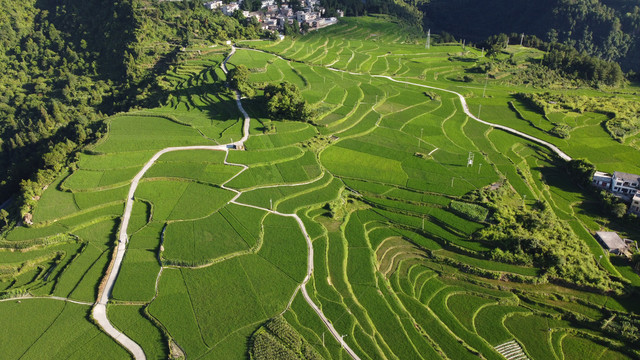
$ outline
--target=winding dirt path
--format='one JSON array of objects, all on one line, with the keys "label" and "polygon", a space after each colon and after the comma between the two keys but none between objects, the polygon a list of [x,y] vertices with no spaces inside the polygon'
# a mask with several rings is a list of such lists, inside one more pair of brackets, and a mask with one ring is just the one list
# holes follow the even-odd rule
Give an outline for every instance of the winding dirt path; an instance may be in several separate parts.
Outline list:
[{"label": "winding dirt path", "polygon": [[[572,158],[556,146],[546,141],[507,126],[493,123],[483,120],[471,113],[467,104],[466,99],[463,95],[455,91],[428,85],[421,84],[402,80],[398,80],[390,76],[384,75],[376,75],[365,73],[361,73],[338,69],[331,66],[338,61],[334,61],[333,63],[325,65],[319,65],[332,71],[346,73],[359,76],[369,76],[377,78],[384,78],[393,82],[441,91],[453,94],[458,96],[465,114],[472,119],[481,123],[504,131],[537,143],[549,149],[565,161],[571,161]],[[284,58],[280,55],[263,50],[251,48],[241,48],[247,50],[261,52],[275,56],[280,59],[290,62],[291,60]],[[236,50],[234,46],[233,53]]]},{"label": "winding dirt path", "polygon": [[402,80],[398,80],[390,76],[384,75],[374,75],[347,71],[329,67],[327,69],[337,72],[347,73],[351,75],[363,76],[364,75],[370,76],[376,78],[383,78],[398,83],[425,88],[436,90],[453,94],[457,96],[461,102],[464,113],[470,118],[481,123],[504,131],[537,143],[549,149],[565,161],[570,161],[573,159],[556,146],[544,140],[506,126],[489,122],[481,119],[470,112],[468,105],[464,96],[456,91],[446,89]]},{"label": "winding dirt path", "polygon": [[[107,273],[104,288],[92,310],[92,315],[100,327],[133,355],[136,360],[147,360],[142,347],[112,325],[107,316],[106,307],[122,264],[128,241],[127,231],[133,206],[135,192],[142,177],[162,155],[169,152],[191,150],[201,150],[224,151],[228,153],[228,149],[242,149],[249,136],[250,118],[241,103],[241,93],[236,90],[236,103],[244,118],[243,131],[243,136],[239,141],[223,145],[171,147],[158,151],[133,178],[128,194],[120,228],[117,250],[113,265]],[[243,167],[243,170],[220,186],[224,189],[232,191],[237,194],[229,203],[256,208],[276,215],[295,218],[306,240],[308,249],[307,266],[307,273],[301,284],[297,287],[291,299],[300,289],[305,300],[316,313],[334,337],[354,360],[361,360],[344,340],[323,313],[321,309],[313,302],[306,289],[306,285],[313,273],[313,245],[302,220],[297,214],[288,214],[247,204],[239,203],[235,201],[243,192],[229,188],[224,185],[248,168],[247,165],[228,163],[225,156],[225,164]],[[226,63],[235,52],[236,48],[232,46],[232,50],[221,65],[222,70],[227,73]],[[301,186],[318,180],[314,179],[308,182],[301,183],[287,186]],[[158,281],[162,272],[162,268],[156,279],[156,294]],[[58,299],[68,301],[68,299]]]},{"label": "winding dirt path", "polygon": [[[102,329],[124,347],[138,360],[145,360],[146,356],[140,345],[115,328],[110,322],[106,313],[106,307],[122,264],[128,241],[127,232],[134,201],[134,195],[140,181],[144,175],[163,154],[174,151],[199,150],[226,151],[228,155],[229,148],[243,149],[245,141],[249,138],[250,118],[244,109],[241,102],[242,97],[240,92],[235,90],[237,106],[244,118],[243,127],[243,137],[238,141],[227,144],[211,146],[197,146],[171,147],[160,150],[149,160],[133,179],[129,191],[122,219],[117,250],[113,265],[106,275],[106,282],[103,290],[93,308],[92,315]],[[233,191],[237,194],[229,203],[255,208],[276,215],[295,218],[306,240],[308,249],[307,266],[307,274],[295,291],[292,298],[300,291],[308,304],[313,309],[332,335],[341,345],[352,359],[361,360],[358,356],[349,346],[320,309],[313,301],[306,290],[306,286],[313,273],[313,245],[302,220],[298,215],[281,213],[273,210],[247,204],[239,203],[234,201],[243,193],[234,189],[227,188],[223,183],[222,188]],[[513,134],[540,144],[548,148],[568,162],[572,158],[551,143],[503,125],[487,122],[472,114],[463,95],[451,90],[395,79],[389,76],[358,73],[351,72],[328,67],[331,71],[344,72],[354,75],[366,75],[379,78],[384,78],[394,82],[451,93],[458,96],[465,114],[474,120],[484,124]],[[226,64],[237,49],[232,45],[231,51],[222,63],[221,67],[224,73],[229,73]],[[247,169],[246,165],[227,163],[225,157],[225,164],[245,167],[243,171]],[[61,298],[55,300],[74,301]]]},{"label": "winding dirt path", "polygon": [[394,82],[431,89],[450,93],[458,96],[463,108],[463,110],[466,115],[474,120],[489,126],[496,128],[542,145],[546,147],[555,153],[561,158],[566,161],[570,161],[573,159],[556,146],[546,141],[506,126],[493,123],[483,120],[477,117],[470,112],[468,105],[464,96],[459,93],[452,90],[445,89],[401,80],[397,80],[389,76],[381,75],[370,75],[371,77],[384,78]]},{"label": "winding dirt path", "polygon": [[122,264],[128,241],[127,231],[134,202],[134,195],[140,180],[151,167],[159,157],[166,153],[174,151],[191,150],[219,150],[226,151],[229,145],[217,145],[215,146],[196,146],[172,147],[163,149],[156,153],[144,166],[133,179],[129,191],[121,223],[119,234],[117,252],[111,270],[106,275],[107,279],[103,290],[92,311],[92,315],[102,329],[130,352],[136,360],[145,360],[146,356],[142,348],[134,341],[114,327],[110,322],[106,313],[106,307]]},{"label": "winding dirt path", "polygon": [[68,298],[55,296],[36,296],[26,295],[24,296],[20,296],[2,299],[0,299],[0,302],[17,301],[35,299],[45,299],[63,301],[76,304],[91,306],[95,304],[93,303],[74,300]]}]

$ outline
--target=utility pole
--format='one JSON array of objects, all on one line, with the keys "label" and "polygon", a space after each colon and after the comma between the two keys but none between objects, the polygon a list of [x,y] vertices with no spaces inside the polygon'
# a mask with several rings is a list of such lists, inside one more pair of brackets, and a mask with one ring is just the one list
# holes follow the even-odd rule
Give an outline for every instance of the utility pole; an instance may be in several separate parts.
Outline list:
[{"label": "utility pole", "polygon": [[481,97],[485,98],[486,89],[488,81],[488,74],[487,72],[486,76],[483,92],[483,96]]},{"label": "utility pole", "polygon": [[428,29],[427,35],[427,39],[426,48],[429,49],[430,49],[430,29]]},{"label": "utility pole", "polygon": [[272,199],[270,199],[270,209],[273,210]]},{"label": "utility pole", "polygon": [[524,33],[522,33],[521,36],[520,46],[522,46],[523,45]]},{"label": "utility pole", "polygon": [[466,39],[463,39],[462,48],[464,52],[465,49]]},{"label": "utility pole", "polygon": [[454,177],[452,177],[451,182],[451,187],[455,186],[454,185]]},{"label": "utility pole", "polygon": [[482,163],[480,163],[479,166],[478,174],[480,174],[481,166],[482,168]]}]

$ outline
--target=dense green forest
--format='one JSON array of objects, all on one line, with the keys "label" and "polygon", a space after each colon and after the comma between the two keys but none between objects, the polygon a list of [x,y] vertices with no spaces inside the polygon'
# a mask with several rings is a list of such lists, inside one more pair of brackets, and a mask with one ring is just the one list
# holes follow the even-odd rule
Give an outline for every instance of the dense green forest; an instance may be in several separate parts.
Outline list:
[{"label": "dense green forest", "polygon": [[375,0],[360,1],[356,0],[323,0],[323,4],[331,11],[337,8],[345,8],[348,15],[358,16],[368,13],[384,13],[393,15],[418,28],[445,35],[446,40],[464,39],[469,43],[479,43],[491,36],[502,33],[508,34],[515,33],[515,39],[509,39],[512,44],[520,41],[520,34],[533,35],[550,44],[565,44],[581,54],[587,54],[606,61],[614,61],[619,63],[625,71],[631,70],[640,71],[640,37],[640,1],[602,0],[544,0],[540,1],[480,0],[407,0],[403,1]]},{"label": "dense green forest", "polygon": [[27,203],[38,195],[67,160],[68,156],[85,143],[95,140],[104,131],[101,119],[108,115],[137,106],[151,105],[164,101],[165,94],[157,77],[182,56],[181,49],[201,41],[224,41],[230,38],[253,38],[261,35],[255,23],[209,11],[201,6],[201,1],[165,2],[138,0],[125,0],[117,2],[103,0],[83,1],[30,0],[19,2],[0,0],[0,77],[0,168],[5,170],[0,175],[0,193],[5,194],[0,202],[17,191],[19,184],[25,196],[19,203]]},{"label": "dense green forest", "polygon": [[604,60],[619,62],[623,69],[639,71],[640,63],[637,58],[640,51],[639,43],[640,19],[640,1],[574,0],[513,1],[501,0],[481,1],[459,0],[431,0],[418,5],[424,12],[424,27],[437,31],[447,31],[457,37],[464,38],[468,41],[478,42],[492,35],[500,33],[516,33],[533,34],[550,43],[563,43],[575,48],[578,52],[593,55]]}]

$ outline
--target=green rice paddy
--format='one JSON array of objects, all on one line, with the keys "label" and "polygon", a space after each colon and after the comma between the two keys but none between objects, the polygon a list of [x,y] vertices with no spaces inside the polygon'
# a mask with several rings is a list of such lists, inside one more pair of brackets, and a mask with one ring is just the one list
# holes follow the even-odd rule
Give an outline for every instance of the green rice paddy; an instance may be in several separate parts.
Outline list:
[{"label": "green rice paddy", "polygon": [[[613,265],[591,236],[595,222],[583,208],[590,199],[567,179],[557,160],[545,148],[466,118],[455,95],[392,82],[375,74],[458,91],[466,96],[472,111],[488,121],[507,125],[551,142],[573,156],[586,157],[603,170],[636,171],[636,155],[604,156],[608,151],[627,155],[636,142],[634,138],[617,144],[603,131],[598,114],[556,114],[554,119],[574,126],[569,141],[547,135],[543,117],[510,97],[512,91],[532,92],[531,88],[509,86],[504,78],[488,81],[485,98],[483,86],[454,80],[482,58],[480,51],[455,44],[424,47],[424,41],[404,34],[398,24],[379,17],[345,18],[335,25],[298,38],[240,43],[228,66],[245,65],[251,70],[251,82],[262,84],[291,81],[318,111],[316,124],[269,120],[257,99],[242,100],[253,121],[245,151],[185,150],[163,154],[145,174],[137,189],[128,235],[130,240],[107,310],[113,325],[142,346],[149,359],[181,354],[189,358],[248,358],[247,344],[253,333],[270,319],[280,315],[325,359],[343,359],[349,357],[297,289],[306,275],[308,250],[304,235],[294,218],[268,213],[297,214],[303,221],[313,246],[314,269],[305,290],[352,349],[363,359],[448,359],[503,358],[493,347],[515,339],[530,359],[574,359],[596,354],[602,359],[637,358],[638,352],[620,340],[606,340],[610,333],[599,325],[613,315],[639,311],[632,299],[598,294],[539,279],[540,268],[490,261],[490,244],[474,242],[472,234],[486,226],[487,210],[462,197],[469,192],[494,186],[510,186],[518,195],[513,201],[530,205],[543,200],[588,247],[595,260],[602,254],[601,270],[638,285],[640,277],[629,268]],[[232,97],[212,90],[225,79],[219,67],[227,47],[186,61],[163,77],[173,88],[165,106],[110,117],[108,134],[80,156],[75,168],[60,175],[45,191],[33,212],[33,226],[16,228],[0,240],[0,296],[12,299],[0,303],[0,349],[9,349],[2,358],[85,357],[126,358],[129,354],[88,319],[89,306],[52,299],[18,299],[15,295],[56,296],[92,305],[113,255],[123,209],[131,181],[153,155],[164,147],[223,144],[241,138],[241,116]],[[510,100],[521,113],[522,120],[508,104]]]}]

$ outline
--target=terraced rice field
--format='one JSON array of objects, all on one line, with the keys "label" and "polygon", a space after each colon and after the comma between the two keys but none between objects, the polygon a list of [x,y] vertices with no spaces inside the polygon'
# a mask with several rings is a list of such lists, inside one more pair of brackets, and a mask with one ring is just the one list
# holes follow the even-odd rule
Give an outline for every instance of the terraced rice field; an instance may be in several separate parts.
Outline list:
[{"label": "terraced rice field", "polygon": [[[268,320],[280,315],[321,357],[343,359],[349,356],[299,291],[308,267],[305,234],[295,220],[270,211],[300,216],[313,247],[313,272],[304,289],[352,350],[360,359],[575,359],[598,353],[598,359],[631,358],[638,353],[616,339],[604,344],[602,332],[593,327],[618,312],[638,311],[630,299],[587,292],[540,280],[538,268],[490,261],[487,255],[491,246],[473,240],[472,234],[488,225],[483,219],[472,220],[451,204],[468,202],[464,194],[495,185],[512,187],[521,197],[513,200],[529,205],[542,200],[580,237],[593,246],[589,217],[576,205],[585,195],[567,181],[554,156],[543,147],[467,118],[456,95],[397,83],[373,75],[383,75],[458,91],[468,98],[472,110],[482,104],[482,117],[542,137],[570,153],[578,150],[591,135],[602,145],[619,149],[630,144],[613,144],[595,130],[598,116],[567,120],[584,124],[571,136],[581,140],[567,144],[532,130],[503,103],[510,87],[495,81],[486,90],[492,96],[482,97],[483,87],[462,84],[453,79],[482,56],[479,51],[454,44],[424,48],[424,40],[404,36],[396,24],[376,18],[347,19],[334,26],[292,40],[244,42],[231,58],[228,67],[243,64],[251,70],[251,81],[260,84],[289,81],[298,85],[307,101],[314,104],[319,114],[316,124],[268,120],[259,99],[242,100],[252,120],[245,151],[188,150],[163,154],[143,177],[135,193],[127,251],[108,306],[108,315],[114,326],[140,345],[148,358],[165,358],[170,355],[212,359],[247,358],[250,336]],[[111,260],[131,179],[158,150],[171,146],[214,145],[237,141],[242,135],[242,117],[228,91],[214,91],[226,77],[219,68],[227,48],[187,61],[164,77],[174,90],[165,106],[111,117],[107,136],[79,156],[77,164],[48,187],[33,212],[33,226],[16,228],[0,240],[0,295],[11,299],[0,303],[0,349],[12,348],[7,359],[44,354],[52,358],[103,355],[107,358],[127,358],[127,352],[89,321],[86,313],[100,291],[100,282]],[[602,271],[622,276],[605,257]],[[595,152],[584,155],[600,166],[605,161]],[[589,246],[594,258],[602,254],[599,247]],[[45,299],[17,299],[25,293]],[[637,282],[633,271],[622,274]],[[54,345],[56,352],[43,352]]]}]

